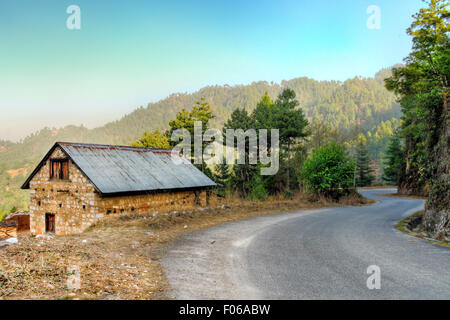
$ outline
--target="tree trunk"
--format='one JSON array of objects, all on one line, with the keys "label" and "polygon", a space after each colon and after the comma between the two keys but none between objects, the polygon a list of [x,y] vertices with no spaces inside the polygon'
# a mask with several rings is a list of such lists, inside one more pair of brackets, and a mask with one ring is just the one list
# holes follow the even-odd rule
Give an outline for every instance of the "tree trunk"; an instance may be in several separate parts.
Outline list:
[{"label": "tree trunk", "polygon": [[[417,160],[412,156],[408,150],[408,154],[405,155],[406,163],[402,165],[402,170],[400,174],[398,185],[398,193],[405,195],[414,195],[427,197],[429,193],[429,188],[425,180],[419,180],[419,176],[420,176],[418,168],[410,164]],[[409,150],[415,150],[418,148],[415,143],[411,143],[407,148]]]},{"label": "tree trunk", "polygon": [[425,213],[423,219],[423,227],[430,237],[437,239],[448,239],[450,236],[450,175],[449,167],[450,163],[450,122],[449,111],[450,98],[447,94],[444,98],[444,103],[442,113],[442,117],[438,126],[438,136],[439,138],[434,150],[432,165],[433,169],[431,183],[431,190],[429,194],[425,209]]},{"label": "tree trunk", "polygon": [[286,190],[289,191],[290,191],[290,143],[288,142],[287,148],[288,146],[287,157],[288,166],[287,169],[287,183]]}]

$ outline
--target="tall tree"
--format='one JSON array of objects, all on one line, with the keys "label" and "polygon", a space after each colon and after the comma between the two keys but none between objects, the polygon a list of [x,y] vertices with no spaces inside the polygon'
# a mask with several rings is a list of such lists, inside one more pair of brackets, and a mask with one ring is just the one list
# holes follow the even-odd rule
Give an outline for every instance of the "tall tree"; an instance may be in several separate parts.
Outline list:
[{"label": "tall tree", "polygon": [[[251,165],[249,162],[249,139],[246,137],[244,157],[245,156],[245,164],[237,164],[233,166],[233,178],[232,176],[233,183],[241,196],[246,198],[249,193],[249,185],[251,180],[253,176],[256,172],[256,165]],[[228,119],[224,125],[223,130],[223,134],[226,135],[226,130],[229,129],[235,129],[233,130],[241,129],[244,131],[254,128],[254,124],[252,119],[244,108],[236,108],[231,115],[230,119]],[[234,139],[233,146],[234,148],[237,147],[237,141],[238,140]],[[229,143],[227,140],[227,144]]]},{"label": "tall tree", "polygon": [[407,33],[413,37],[413,48],[409,56],[405,58],[406,66],[398,68],[394,68],[392,77],[386,79],[386,87],[399,95],[403,113],[403,120],[401,128],[401,134],[405,139],[405,152],[406,164],[400,178],[399,188],[401,192],[410,193],[424,194],[430,183],[430,165],[434,147],[438,142],[437,128],[442,121],[443,94],[448,93],[450,72],[450,44],[448,34],[450,30],[449,20],[448,1],[442,0],[429,0],[429,8],[420,9],[419,13],[415,14],[413,22]]},{"label": "tall tree", "polygon": [[370,160],[368,152],[367,143],[365,140],[361,139],[357,145],[356,150],[356,173],[355,178],[356,186],[362,187],[371,185],[371,184],[375,178],[373,175],[373,170],[370,166]]},{"label": "tall tree", "polygon": [[400,139],[398,134],[396,131],[391,137],[386,152],[385,158],[383,162],[384,166],[383,171],[383,175],[382,177],[385,182],[392,185],[398,185],[402,168],[403,160],[403,152]]},{"label": "tall tree", "polygon": [[224,198],[227,194],[228,190],[230,190],[231,174],[230,166],[226,162],[224,158],[221,164],[216,164],[214,168],[214,180],[217,184],[218,185],[217,189],[217,193]]},{"label": "tall tree", "polygon": [[448,181],[448,165],[442,166],[442,162],[449,158],[445,154],[449,144],[448,135],[449,130],[448,115],[448,104],[443,101],[449,92],[450,82],[450,41],[449,36],[450,28],[448,7],[450,3],[446,0],[429,0],[427,8],[420,9],[418,13],[413,16],[414,20],[407,33],[412,36],[413,45],[411,54],[405,59],[406,66],[394,69],[392,77],[386,79],[386,87],[399,95],[404,115],[401,129],[401,133],[405,139],[405,152],[406,164],[400,178],[399,190],[409,192],[423,192],[429,189],[429,196],[424,217],[424,227],[431,237],[439,237],[450,234],[448,208],[450,204],[450,189]]},{"label": "tall tree", "polygon": [[[171,136],[174,131],[178,129],[184,129],[188,131],[191,137],[191,150],[194,150],[194,129],[196,121],[200,121],[202,126],[201,131],[202,136],[209,128],[209,121],[214,118],[214,115],[212,114],[211,107],[204,97],[200,99],[202,100],[197,101],[190,112],[184,109],[177,113],[176,119],[169,121],[170,131],[167,133]],[[205,163],[203,159],[203,153],[200,167],[202,172],[206,173],[206,169]],[[208,143],[203,141],[202,142],[202,151]]]},{"label": "tall tree", "polygon": [[257,104],[251,115],[255,129],[269,129],[267,130],[273,129],[272,116],[274,103],[266,91],[265,93]]},{"label": "tall tree", "polygon": [[280,148],[283,149],[286,155],[287,166],[286,175],[286,188],[288,192],[290,190],[291,162],[291,149],[292,145],[296,144],[302,139],[306,138],[310,133],[308,130],[308,122],[305,117],[302,109],[298,107],[299,103],[293,90],[288,88],[283,90],[279,95],[273,106],[271,108],[271,112],[268,125],[272,128],[279,129]]}]

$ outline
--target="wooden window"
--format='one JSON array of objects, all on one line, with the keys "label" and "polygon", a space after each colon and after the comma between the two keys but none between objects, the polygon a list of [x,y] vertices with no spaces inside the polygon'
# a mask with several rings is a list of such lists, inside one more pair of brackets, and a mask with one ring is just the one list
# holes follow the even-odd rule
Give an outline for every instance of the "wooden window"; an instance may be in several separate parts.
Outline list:
[{"label": "wooden window", "polygon": [[68,180],[69,178],[69,164],[68,160],[55,159],[51,159],[53,160],[50,160],[50,179],[59,180]]}]

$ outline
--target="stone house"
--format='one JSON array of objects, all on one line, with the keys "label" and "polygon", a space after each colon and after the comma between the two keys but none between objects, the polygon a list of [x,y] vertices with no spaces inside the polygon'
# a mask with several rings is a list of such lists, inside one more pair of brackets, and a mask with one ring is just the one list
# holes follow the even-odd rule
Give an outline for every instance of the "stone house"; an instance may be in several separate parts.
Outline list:
[{"label": "stone house", "polygon": [[85,144],[57,142],[49,151],[24,183],[22,189],[30,189],[30,233],[37,235],[50,232],[60,235],[82,232],[99,219],[111,214],[148,213],[192,210],[199,207],[207,207],[209,199],[208,188],[215,186],[214,182],[183,157],[178,154],[172,154],[170,150],[121,146]]}]

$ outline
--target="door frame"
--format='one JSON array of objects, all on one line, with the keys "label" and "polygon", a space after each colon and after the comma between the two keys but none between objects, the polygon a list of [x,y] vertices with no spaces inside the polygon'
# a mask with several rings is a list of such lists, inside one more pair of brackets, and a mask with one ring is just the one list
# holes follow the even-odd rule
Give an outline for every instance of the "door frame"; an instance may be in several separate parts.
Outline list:
[{"label": "door frame", "polygon": [[[52,213],[45,213],[45,232],[48,233],[55,233],[56,231],[56,215]],[[49,230],[49,217],[53,217],[53,223],[52,228],[54,230]]]}]

